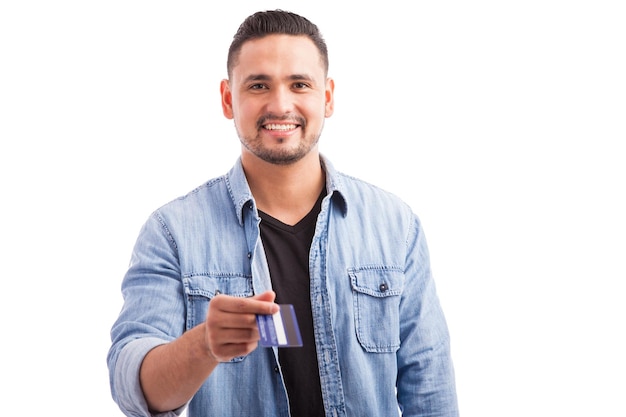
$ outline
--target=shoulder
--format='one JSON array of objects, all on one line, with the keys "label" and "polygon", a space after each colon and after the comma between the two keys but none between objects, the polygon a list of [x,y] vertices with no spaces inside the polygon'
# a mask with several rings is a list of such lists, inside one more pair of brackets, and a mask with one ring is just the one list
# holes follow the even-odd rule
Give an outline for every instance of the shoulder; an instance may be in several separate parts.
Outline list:
[{"label": "shoulder", "polygon": [[224,194],[228,195],[226,180],[225,176],[221,176],[212,179],[179,196],[159,207],[157,211],[164,211],[175,210],[187,206],[202,206],[208,204],[212,201],[222,199],[224,198]]},{"label": "shoulder", "polygon": [[224,221],[224,216],[234,217],[234,213],[232,199],[229,194],[227,182],[225,176],[220,176],[212,179],[184,194],[164,204],[155,210],[152,214],[153,219],[160,223],[162,227],[166,227],[170,229],[186,228],[199,229],[206,228],[211,221]]},{"label": "shoulder", "polygon": [[397,195],[376,185],[354,176],[348,174],[336,168],[326,157],[322,156],[322,162],[326,170],[328,177],[327,186],[330,192],[338,191],[347,207],[353,206],[359,209],[367,207],[372,207],[377,208],[382,206],[387,209],[406,211],[411,211],[411,208]]},{"label": "shoulder", "polygon": [[354,206],[360,209],[373,208],[377,210],[385,210],[382,212],[412,212],[411,207],[399,196],[379,186],[358,178],[341,172],[336,173],[340,184],[340,190],[349,206]]}]

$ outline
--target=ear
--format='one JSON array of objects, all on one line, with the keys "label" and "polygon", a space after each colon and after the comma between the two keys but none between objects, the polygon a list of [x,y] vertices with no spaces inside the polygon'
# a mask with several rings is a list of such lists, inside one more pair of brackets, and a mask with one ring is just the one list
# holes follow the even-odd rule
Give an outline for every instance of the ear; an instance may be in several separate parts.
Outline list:
[{"label": "ear", "polygon": [[224,116],[229,119],[233,119],[232,98],[232,94],[230,89],[229,80],[225,79],[221,81],[220,86],[221,100],[223,112]]},{"label": "ear", "polygon": [[331,78],[327,78],[326,82],[325,97],[325,117],[328,118],[333,114],[334,110],[334,80]]}]

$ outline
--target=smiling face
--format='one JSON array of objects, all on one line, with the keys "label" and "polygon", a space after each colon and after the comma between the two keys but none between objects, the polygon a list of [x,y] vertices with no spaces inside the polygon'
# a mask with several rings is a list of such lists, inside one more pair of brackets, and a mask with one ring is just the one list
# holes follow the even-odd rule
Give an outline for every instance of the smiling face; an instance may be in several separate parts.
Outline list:
[{"label": "smiling face", "polygon": [[250,40],[243,44],[229,79],[222,81],[221,88],[223,113],[226,117],[233,120],[242,145],[242,157],[252,156],[273,164],[284,165],[295,163],[317,149],[317,144],[322,131],[325,117],[331,117],[333,110],[333,81],[327,78],[320,54],[315,45],[308,37],[281,34]]}]

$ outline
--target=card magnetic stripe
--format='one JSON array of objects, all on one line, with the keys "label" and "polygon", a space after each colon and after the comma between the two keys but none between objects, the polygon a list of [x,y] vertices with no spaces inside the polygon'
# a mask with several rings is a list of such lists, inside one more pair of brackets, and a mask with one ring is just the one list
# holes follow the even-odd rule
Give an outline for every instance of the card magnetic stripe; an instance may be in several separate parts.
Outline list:
[{"label": "card magnetic stripe", "polygon": [[302,346],[302,341],[298,326],[295,317],[295,313],[294,309],[292,305],[280,305],[280,313],[284,326],[287,342],[288,345],[293,346]]}]

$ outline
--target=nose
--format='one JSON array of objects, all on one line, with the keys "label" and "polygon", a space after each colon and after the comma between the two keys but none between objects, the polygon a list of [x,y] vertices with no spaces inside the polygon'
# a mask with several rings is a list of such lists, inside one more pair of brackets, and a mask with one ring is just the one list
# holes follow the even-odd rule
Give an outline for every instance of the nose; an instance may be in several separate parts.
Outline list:
[{"label": "nose", "polygon": [[281,86],[277,86],[272,90],[267,103],[267,111],[271,113],[278,114],[284,114],[292,112],[294,109],[294,95],[288,88]]}]

